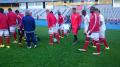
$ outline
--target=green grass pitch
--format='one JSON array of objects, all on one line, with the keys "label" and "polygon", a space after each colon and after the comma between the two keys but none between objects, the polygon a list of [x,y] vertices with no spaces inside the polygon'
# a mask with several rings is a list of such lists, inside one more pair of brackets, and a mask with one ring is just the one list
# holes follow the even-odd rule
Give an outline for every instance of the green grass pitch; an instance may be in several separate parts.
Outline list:
[{"label": "green grass pitch", "polygon": [[78,48],[82,48],[82,45],[83,47],[85,36],[84,38],[83,30],[80,30],[79,33],[78,38],[79,36],[79,41],[77,45],[72,46],[72,42],[73,38],[72,34],[69,34],[69,37],[64,37],[66,38],[61,39],[61,43],[59,44],[60,45],[56,44],[53,46],[48,45],[48,42],[49,40],[47,27],[37,27],[37,28],[36,32],[40,38],[39,47],[30,49],[27,49],[24,44],[24,47],[20,47],[18,46],[20,45],[11,43],[11,47],[10,49],[4,48],[0,48],[0,67],[120,67],[120,35],[120,31],[118,30],[107,30],[106,33],[107,40],[110,47],[110,50],[104,50],[104,46],[102,44],[101,47],[101,55],[99,56],[95,56],[91,54],[95,51],[96,51],[96,49],[91,47],[91,44],[88,48],[88,50],[87,52],[83,52],[77,51]]}]

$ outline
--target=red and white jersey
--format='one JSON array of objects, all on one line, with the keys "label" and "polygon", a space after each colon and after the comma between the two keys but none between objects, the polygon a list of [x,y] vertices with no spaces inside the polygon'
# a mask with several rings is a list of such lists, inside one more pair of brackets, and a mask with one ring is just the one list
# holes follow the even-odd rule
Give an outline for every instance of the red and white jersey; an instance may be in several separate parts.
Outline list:
[{"label": "red and white jersey", "polygon": [[101,24],[100,26],[100,30],[106,30],[105,21],[104,16],[101,14],[99,15]]},{"label": "red and white jersey", "polygon": [[59,25],[63,24],[64,20],[63,16],[61,15],[59,15],[58,18],[58,23]]},{"label": "red and white jersey", "polygon": [[4,14],[0,13],[0,29],[8,29],[9,25],[8,27],[8,17]]},{"label": "red and white jersey", "polygon": [[100,21],[99,14],[94,12],[95,13],[91,13],[90,17],[90,21],[88,29],[89,29],[89,32],[99,32],[100,28]]},{"label": "red and white jersey", "polygon": [[16,25],[17,15],[11,11],[12,12],[10,12],[7,14],[8,18],[8,22],[9,26]]},{"label": "red and white jersey", "polygon": [[23,29],[23,27],[24,27],[22,23],[22,18],[25,16],[23,14],[19,13],[18,15],[17,13],[17,17],[18,25],[19,29]]},{"label": "red and white jersey", "polygon": [[57,20],[53,13],[49,13],[48,15],[47,13],[47,16],[48,28],[50,28],[54,26],[55,25],[56,25]]},{"label": "red and white jersey", "polygon": [[19,13],[17,16],[18,24],[21,24],[22,22],[22,18],[25,16],[23,14]]},{"label": "red and white jersey", "polygon": [[81,16],[77,13],[73,13],[71,16],[71,20],[72,28],[78,28],[80,26],[81,22]]},{"label": "red and white jersey", "polygon": [[90,19],[89,15],[86,15],[83,20],[84,20],[84,33],[87,33],[88,28],[90,20]]}]

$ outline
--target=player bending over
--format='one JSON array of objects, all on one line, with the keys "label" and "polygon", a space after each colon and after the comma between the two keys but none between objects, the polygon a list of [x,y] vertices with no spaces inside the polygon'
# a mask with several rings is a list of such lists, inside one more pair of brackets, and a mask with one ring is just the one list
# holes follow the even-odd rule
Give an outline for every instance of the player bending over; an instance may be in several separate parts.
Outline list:
[{"label": "player bending over", "polygon": [[49,44],[52,45],[53,45],[53,38],[55,35],[55,39],[56,38],[58,43],[60,43],[60,40],[58,30],[56,23],[57,23],[56,17],[54,16],[53,12],[51,12],[48,10],[46,10],[47,18],[48,25],[49,33],[49,39],[50,37]]}]

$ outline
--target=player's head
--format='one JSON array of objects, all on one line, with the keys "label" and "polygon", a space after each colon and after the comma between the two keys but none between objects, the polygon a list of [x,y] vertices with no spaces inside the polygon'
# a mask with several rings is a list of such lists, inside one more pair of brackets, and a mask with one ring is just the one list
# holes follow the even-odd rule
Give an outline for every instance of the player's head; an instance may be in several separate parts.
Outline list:
[{"label": "player's head", "polygon": [[28,9],[27,11],[26,9],[25,14],[26,15],[28,16],[29,15],[30,17],[31,13]]},{"label": "player's head", "polygon": [[46,12],[47,14],[51,12],[47,9]]},{"label": "player's head", "polygon": [[97,8],[95,8],[95,12],[98,13],[100,13],[100,10]]},{"label": "player's head", "polygon": [[53,13],[53,11],[50,11],[50,13]]},{"label": "player's head", "polygon": [[4,13],[4,9],[2,8],[0,8],[0,13]]},{"label": "player's head", "polygon": [[8,11],[12,11],[12,9],[10,8],[8,8]]},{"label": "player's head", "polygon": [[100,13],[101,13],[99,9],[98,11]]},{"label": "player's head", "polygon": [[90,13],[96,12],[95,11],[95,7],[93,5],[90,9]]},{"label": "player's head", "polygon": [[16,10],[15,13],[18,14],[19,12],[19,10]]},{"label": "player's head", "polygon": [[86,16],[84,15],[86,15],[86,10],[82,10],[82,15]]},{"label": "player's head", "polygon": [[61,15],[61,12],[58,12],[58,15]]},{"label": "player's head", "polygon": [[72,8],[72,12],[75,13],[76,13],[76,8]]}]

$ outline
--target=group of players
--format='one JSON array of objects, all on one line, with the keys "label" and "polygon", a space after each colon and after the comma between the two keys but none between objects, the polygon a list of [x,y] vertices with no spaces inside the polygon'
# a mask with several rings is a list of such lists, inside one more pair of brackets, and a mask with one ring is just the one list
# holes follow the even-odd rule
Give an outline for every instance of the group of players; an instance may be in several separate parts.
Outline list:
[{"label": "group of players", "polygon": [[[99,55],[100,53],[100,44],[103,43],[104,43],[105,47],[105,49],[109,49],[109,47],[106,41],[105,34],[106,27],[105,24],[105,20],[103,16],[100,12],[100,10],[94,7],[91,7],[90,10],[90,14],[86,14],[88,13],[84,10],[82,10],[82,15],[79,14],[79,12],[77,12],[76,8],[72,8],[72,12],[71,15],[66,17],[66,22],[65,19],[59,11],[58,14],[58,18],[56,18],[52,11],[48,10],[48,9],[46,10],[48,27],[49,33],[49,44],[52,45],[54,44],[54,39],[56,39],[57,43],[60,43],[60,38],[64,38],[64,35],[66,35],[70,32],[69,31],[71,27],[72,33],[74,35],[73,44],[74,46],[77,42],[78,44],[78,36],[77,38],[78,32],[79,31],[83,18],[84,26],[84,33],[86,37],[84,47],[81,49],[77,49],[80,51],[87,51],[87,48],[90,42],[92,42],[94,47],[97,49],[97,52],[93,53],[95,55]],[[16,10],[14,14],[14,11],[13,13],[11,8],[8,9],[8,13],[6,14],[4,13],[4,9],[2,8],[0,8],[0,47],[5,47],[5,46],[3,42],[3,37],[5,37],[6,45],[7,48],[10,48],[10,33],[14,38],[14,42],[12,43],[17,43],[16,24],[18,28],[19,38],[18,40],[19,44],[23,44],[21,42],[24,35],[24,27],[27,32],[26,33],[26,40],[28,45],[26,46],[30,46],[30,39],[32,39],[36,47],[36,44],[34,35],[35,27],[35,21],[33,17],[32,17],[30,12],[28,11],[26,11],[26,17],[24,17],[24,15],[18,12],[20,11]]]},{"label": "group of players", "polygon": [[[10,48],[10,33],[12,37],[13,35],[13,41],[14,39],[13,43],[17,43],[18,42],[17,39],[16,27],[18,26],[18,30],[19,34],[21,33],[23,27],[22,23],[22,19],[24,15],[19,13],[18,9],[17,11],[16,9],[15,13],[11,11],[13,10],[10,8],[8,9],[8,13],[5,13],[4,9],[2,8],[0,8],[0,48],[3,47],[7,46],[5,47]],[[24,34],[23,32],[22,35],[19,36],[19,44],[21,44],[22,36],[23,38]],[[6,43],[6,45],[4,44],[3,39],[5,39]],[[17,24],[18,21],[18,25]]]},{"label": "group of players", "polygon": [[[88,13],[84,10],[82,10],[82,16],[78,13],[80,12],[77,12],[76,8],[72,8],[72,12],[69,19],[70,19],[71,24],[70,26],[64,25],[64,19],[62,15],[63,14],[58,13],[58,18],[57,20],[52,11],[48,10],[46,10],[48,25],[50,40],[49,43],[51,45],[53,45],[54,41],[53,42],[53,38],[56,38],[57,39],[57,43],[60,43],[60,38],[63,38],[64,34],[65,36],[64,31],[65,33],[64,28],[67,27],[68,27],[67,30],[68,32],[70,28],[69,27],[71,26],[73,36],[74,34],[73,45],[74,45],[78,43],[78,40],[77,35],[81,25],[82,20],[83,18],[84,26],[84,33],[86,37],[84,47],[81,49],[77,49],[80,51],[87,51],[87,48],[91,41],[93,45],[93,47],[97,49],[97,52],[93,53],[93,55],[99,55],[101,53],[100,50],[100,44],[104,43],[103,44],[105,45],[105,49],[109,49],[109,47],[106,41],[105,34],[106,27],[105,24],[105,20],[102,14],[101,14],[99,9],[92,6],[90,9],[90,14],[86,14]],[[62,29],[60,28],[63,27]],[[61,34],[62,31],[62,36]]]}]

